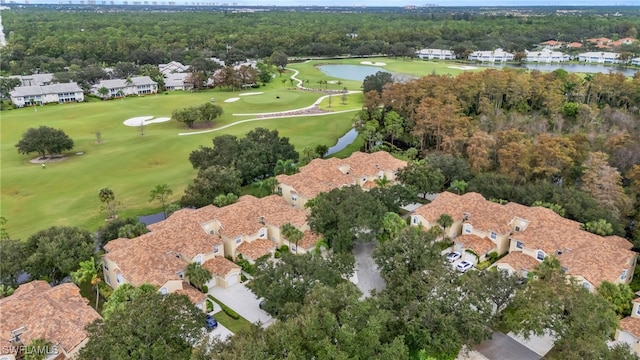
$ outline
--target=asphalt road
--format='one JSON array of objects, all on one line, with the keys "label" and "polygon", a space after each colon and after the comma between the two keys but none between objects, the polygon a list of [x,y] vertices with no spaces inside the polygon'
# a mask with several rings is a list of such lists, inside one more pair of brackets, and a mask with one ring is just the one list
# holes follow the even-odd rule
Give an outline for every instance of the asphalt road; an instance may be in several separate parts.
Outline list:
[{"label": "asphalt road", "polygon": [[374,289],[378,291],[383,290],[386,286],[384,279],[380,276],[380,272],[372,256],[373,249],[375,248],[375,242],[368,242],[366,243],[356,243],[353,251],[356,263],[355,268],[356,274],[358,279],[357,286],[363,294],[366,297],[370,296],[370,291]]}]

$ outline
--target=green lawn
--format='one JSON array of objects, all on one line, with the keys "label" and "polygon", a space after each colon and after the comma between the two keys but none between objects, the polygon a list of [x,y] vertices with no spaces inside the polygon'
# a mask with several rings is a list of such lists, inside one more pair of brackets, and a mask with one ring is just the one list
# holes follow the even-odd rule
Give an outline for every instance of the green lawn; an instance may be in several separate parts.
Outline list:
[{"label": "green lawn", "polygon": [[[94,230],[104,223],[105,213],[101,211],[97,193],[101,187],[111,187],[121,204],[120,217],[148,214],[159,211],[161,204],[149,201],[149,191],[157,184],[168,184],[173,191],[170,201],[178,200],[186,187],[197,174],[188,161],[189,153],[202,145],[210,145],[212,137],[224,134],[242,136],[256,127],[278,129],[281,135],[289,137],[298,150],[322,144],[332,147],[336,140],[350,129],[355,111],[362,106],[362,94],[349,95],[345,105],[339,95],[334,97],[330,107],[326,98],[319,107],[331,111],[355,110],[351,112],[321,116],[251,121],[219,129],[237,121],[255,119],[252,115],[236,116],[232,115],[285,111],[309,106],[323,94],[316,92],[295,90],[287,79],[294,73],[287,71],[267,86],[235,92],[217,89],[198,92],[172,92],[142,97],[130,97],[123,100],[100,101],[9,110],[0,112],[0,173],[1,189],[0,214],[8,220],[7,229],[13,237],[23,239],[40,230],[55,225],[69,225]],[[48,163],[45,169],[28,161],[37,155],[19,155],[14,146],[28,128],[41,125],[63,129],[75,142],[74,149],[64,161]],[[224,110],[224,114],[216,121],[212,132],[182,136],[177,134],[201,131],[204,129],[186,129],[183,124],[172,121],[145,126],[143,136],[139,128],[123,126],[123,121],[132,117],[144,116],[169,117],[174,110],[209,102],[212,97]],[[337,61],[316,61],[289,65],[300,71],[299,79],[309,79],[308,86],[338,90],[346,87],[350,90],[360,90],[361,82],[329,78],[313,66],[322,63],[358,63],[363,59],[348,59]],[[414,61],[381,58],[365,60],[387,63],[386,70],[419,75],[444,72],[454,74],[461,71],[446,67],[453,63]],[[347,156],[361,145],[359,141],[338,155]],[[341,84],[319,85],[318,80],[341,81]],[[96,143],[96,132],[101,133],[102,143]],[[234,102],[224,102],[231,98],[239,98]],[[263,93],[242,96],[242,93]]]},{"label": "green lawn", "polygon": [[224,311],[220,311],[212,316],[220,323],[220,324],[228,329],[235,334],[243,330],[247,330],[253,325],[249,321],[240,316],[240,319],[234,319],[226,314]]},{"label": "green lawn", "polygon": [[[188,161],[189,153],[201,145],[210,145],[212,137],[224,134],[242,136],[256,127],[278,129],[283,136],[288,136],[297,149],[320,144],[331,146],[351,127],[352,117],[351,113],[314,117],[305,117],[252,121],[205,134],[178,136],[181,132],[190,132],[184,125],[173,121],[145,126],[144,135],[140,135],[139,128],[123,126],[123,121],[131,117],[144,116],[169,117],[173,110],[206,102],[212,98],[225,109],[223,116],[216,121],[216,127],[247,119],[254,116],[233,116],[234,113],[253,113],[290,110],[311,105],[321,94],[313,92],[286,89],[274,84],[258,89],[251,89],[244,92],[265,92],[261,95],[239,96],[243,92],[231,92],[218,90],[191,93],[179,92],[118,100],[47,106],[3,111],[0,115],[0,148],[1,214],[8,219],[7,229],[12,236],[23,239],[35,232],[53,225],[73,225],[93,230],[104,223],[105,213],[101,212],[97,192],[104,186],[111,188],[122,205],[120,216],[140,215],[160,210],[160,203],[148,202],[150,190],[157,184],[169,184],[174,193],[170,200],[178,200],[196,173]],[[48,163],[45,169],[28,161],[37,154],[19,155],[14,146],[28,128],[40,125],[63,129],[75,142],[74,149],[65,161]],[[349,101],[353,107],[360,107],[358,96]],[[96,144],[96,132],[101,132],[102,143]],[[233,97],[240,97],[239,101],[228,103],[223,101]]]}]

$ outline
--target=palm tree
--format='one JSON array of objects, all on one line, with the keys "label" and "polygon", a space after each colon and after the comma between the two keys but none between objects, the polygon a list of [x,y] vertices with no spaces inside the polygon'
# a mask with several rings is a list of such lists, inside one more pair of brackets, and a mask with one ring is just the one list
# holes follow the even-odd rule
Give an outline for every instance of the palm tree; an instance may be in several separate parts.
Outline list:
[{"label": "palm tree", "polygon": [[97,311],[98,306],[99,294],[99,288],[98,284],[102,281],[98,275],[101,269],[102,265],[101,261],[95,261],[94,257],[91,257],[91,259],[79,263],[79,269],[71,273],[71,277],[74,282],[79,285],[80,284],[89,281],[96,291],[96,303],[95,307]]},{"label": "palm tree", "polygon": [[450,188],[456,190],[458,195],[465,192],[466,188],[467,188],[468,184],[466,181],[462,180],[455,180],[451,182]]},{"label": "palm tree", "polygon": [[274,176],[269,178],[265,178],[265,179],[258,180],[252,184],[252,187],[257,188],[259,197],[267,196],[273,194],[275,190],[276,184],[277,186],[277,181]]},{"label": "palm tree", "polygon": [[454,222],[452,217],[450,215],[446,214],[441,214],[437,221],[437,222],[443,229],[445,234],[448,227],[450,227],[453,223]]},{"label": "palm tree", "polygon": [[112,219],[115,216],[117,204],[115,200],[115,196],[114,192],[110,189],[105,187],[105,188],[100,189],[98,194],[99,198],[102,203],[104,208],[108,211],[108,215],[109,215],[108,219]]},{"label": "palm tree", "polygon": [[294,164],[293,160],[290,159],[286,160],[278,159],[276,164],[274,168],[274,175],[284,174],[289,175],[293,174],[297,172],[297,168]]},{"label": "palm tree", "polygon": [[389,186],[391,182],[387,177],[385,173],[382,178],[379,178],[375,179],[374,183],[379,187],[381,188],[385,188]]},{"label": "palm tree", "polygon": [[150,194],[150,198],[149,202],[156,200],[160,201],[162,204],[164,217],[167,217],[166,213],[165,202],[168,196],[172,195],[173,192],[166,183],[161,185],[157,185],[151,190]]},{"label": "palm tree", "polygon": [[296,252],[297,254],[298,247],[298,243],[304,236],[303,232],[298,229],[290,223],[289,223],[282,225],[280,229],[281,233],[284,237],[286,237],[290,244],[291,243],[295,243],[296,248]]},{"label": "palm tree", "polygon": [[199,263],[193,262],[188,265],[185,272],[186,277],[188,277],[189,281],[192,285],[202,291],[203,286],[212,278],[210,271],[202,267]]}]

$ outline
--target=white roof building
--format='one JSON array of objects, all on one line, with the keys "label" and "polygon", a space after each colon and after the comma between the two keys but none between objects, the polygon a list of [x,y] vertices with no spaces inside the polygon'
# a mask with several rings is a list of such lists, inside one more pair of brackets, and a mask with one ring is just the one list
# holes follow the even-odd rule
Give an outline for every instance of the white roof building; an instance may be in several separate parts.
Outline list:
[{"label": "white roof building", "polygon": [[159,70],[165,77],[167,74],[176,73],[183,73],[187,71],[189,67],[188,65],[184,65],[181,63],[176,61],[172,61],[166,64],[158,64]]},{"label": "white roof building", "polygon": [[488,62],[505,62],[514,60],[514,54],[506,52],[503,49],[499,48],[493,51],[475,51],[469,55],[468,59],[471,61]]},{"label": "white roof building", "polygon": [[550,63],[566,62],[570,60],[570,56],[561,52],[557,51],[553,51],[549,49],[545,49],[538,51],[531,51],[525,50],[527,62]]},{"label": "white roof building", "polygon": [[186,90],[192,88],[192,84],[189,83],[189,79],[190,73],[169,73],[171,74],[166,74],[164,78],[165,80],[164,86],[166,90]]},{"label": "white roof building", "polygon": [[21,75],[17,75],[9,76],[9,78],[16,78],[20,80],[22,86],[42,86],[51,84],[53,80],[53,73],[45,73],[43,74]]},{"label": "white roof building", "polygon": [[640,57],[635,58],[631,59],[631,65],[633,65],[640,66]]},{"label": "white roof building", "polygon": [[82,89],[74,82],[39,86],[22,86],[14,88],[10,93],[11,102],[18,107],[22,107],[26,105],[43,105],[49,103],[56,103],[79,102],[84,101],[84,94]]},{"label": "white roof building", "polygon": [[455,55],[453,51],[449,50],[437,49],[422,49],[416,52],[416,56],[421,59],[427,59],[448,60],[455,59]]},{"label": "white roof building", "polygon": [[132,77],[126,80],[120,79],[101,80],[101,81],[91,87],[91,93],[98,96],[103,96],[100,92],[100,89],[104,87],[110,91],[105,95],[107,98],[114,97],[120,97],[130,95],[141,95],[157,93],[158,89],[157,83],[148,76],[138,76],[136,77]]},{"label": "white roof building", "polygon": [[619,53],[607,52],[585,52],[587,53],[582,53],[578,55],[578,59],[580,62],[595,63],[609,63],[613,64],[622,63],[623,61],[619,59],[620,55]]}]

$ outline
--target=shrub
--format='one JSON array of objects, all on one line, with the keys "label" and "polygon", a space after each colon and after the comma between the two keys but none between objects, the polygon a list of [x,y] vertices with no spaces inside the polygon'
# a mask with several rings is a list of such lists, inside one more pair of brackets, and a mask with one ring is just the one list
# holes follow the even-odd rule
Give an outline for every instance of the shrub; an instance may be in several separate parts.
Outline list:
[{"label": "shrub", "polygon": [[286,245],[282,245],[279,250],[281,251],[279,252],[289,252],[289,246]]},{"label": "shrub", "polygon": [[212,301],[206,301],[206,311],[209,312],[213,311],[214,309],[214,307]]},{"label": "shrub", "polygon": [[241,282],[243,282],[243,283],[247,281],[247,277],[243,274],[241,274],[240,279],[241,277]]},{"label": "shrub", "polygon": [[492,263],[493,263],[498,259],[499,255],[495,252],[492,252],[488,254],[488,261]]},{"label": "shrub", "polygon": [[475,266],[477,270],[481,271],[488,268],[492,263],[489,261],[484,261],[479,263]]},{"label": "shrub", "polygon": [[209,290],[207,285],[203,285],[202,290],[202,292],[206,294],[207,292],[208,294],[208,290]]},{"label": "shrub", "polygon": [[240,315],[233,310],[222,303],[212,296],[210,294],[208,297],[213,300],[220,305],[221,308],[227,315],[235,320],[238,320],[240,317]]},{"label": "shrub", "polygon": [[442,241],[438,241],[434,243],[434,246],[438,251],[439,252],[443,251],[448,248],[452,246],[453,246],[454,242],[452,240],[448,239],[443,239]]},{"label": "shrub", "polygon": [[281,252],[278,250],[276,250],[274,254],[274,258],[276,258],[277,259],[281,257]]},{"label": "shrub", "polygon": [[112,293],[113,293],[113,289],[108,285],[104,282],[100,282],[99,284],[98,282],[98,289],[100,296],[106,300],[108,300]]}]

